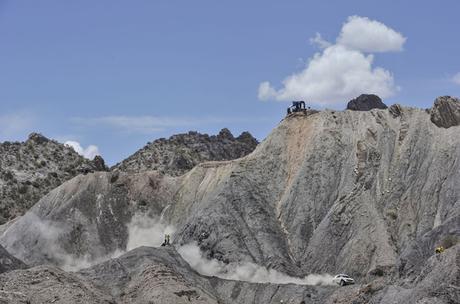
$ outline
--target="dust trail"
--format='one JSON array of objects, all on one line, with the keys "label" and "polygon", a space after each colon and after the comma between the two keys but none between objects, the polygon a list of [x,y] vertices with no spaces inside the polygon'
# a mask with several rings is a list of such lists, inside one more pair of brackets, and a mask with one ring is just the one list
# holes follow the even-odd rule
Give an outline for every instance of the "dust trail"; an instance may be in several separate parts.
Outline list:
[{"label": "dust trail", "polygon": [[[176,248],[183,259],[189,263],[191,267],[203,275],[210,276],[214,276],[225,279],[243,281],[255,283],[291,284],[306,285],[329,285],[333,284],[331,275],[327,274],[311,274],[303,278],[292,277],[275,270],[266,268],[256,264],[248,262],[226,264],[215,259],[207,259],[200,249],[197,243],[190,243]],[[160,246],[163,241],[165,234],[171,234],[176,230],[172,226],[164,223],[158,219],[154,219],[143,215],[136,215],[128,226],[128,230],[129,234],[127,250],[130,250],[140,246],[151,246],[155,247]]]},{"label": "dust trail", "polygon": [[[125,249],[118,249],[108,254],[102,254],[77,256],[70,254],[60,246],[59,239],[69,234],[68,228],[51,221],[43,220],[31,212],[24,216],[27,220],[33,235],[28,236],[41,241],[35,249],[39,251],[56,265],[67,271],[75,271],[95,265],[110,259],[115,258],[128,251],[141,246],[159,247],[162,243],[166,234],[170,234],[173,242],[175,228],[157,218],[153,218],[145,215],[135,214],[127,225],[128,233],[127,245]],[[215,259],[207,259],[196,243],[190,243],[176,248],[183,259],[189,263],[191,267],[203,275],[214,276],[225,279],[259,283],[287,284],[291,283],[301,285],[325,285],[332,284],[332,276],[328,274],[312,274],[302,278],[292,277],[275,270],[266,268],[256,264],[248,262],[226,264]],[[30,250],[21,245],[15,248],[5,246],[20,259]],[[15,239],[4,240],[5,244],[14,243]]]},{"label": "dust trail", "polygon": [[257,283],[287,284],[308,285],[333,285],[333,276],[328,274],[311,274],[303,278],[293,277],[272,269],[268,269],[262,266],[250,262],[226,264],[220,261],[214,259],[210,260],[205,257],[196,243],[191,243],[186,245],[181,246],[177,249],[182,258],[190,264],[189,265],[201,274],[209,276],[214,276],[225,279]]}]

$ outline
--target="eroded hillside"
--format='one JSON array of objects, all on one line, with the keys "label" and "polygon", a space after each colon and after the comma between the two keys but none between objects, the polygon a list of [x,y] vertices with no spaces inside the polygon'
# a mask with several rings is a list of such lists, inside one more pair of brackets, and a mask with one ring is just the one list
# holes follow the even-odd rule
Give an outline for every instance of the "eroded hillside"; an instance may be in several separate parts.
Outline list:
[{"label": "eroded hillside", "polygon": [[[174,228],[173,245],[179,248],[187,244],[197,244],[205,258],[227,264],[251,263],[297,277],[303,277],[313,273],[349,273],[360,283],[354,287],[325,290],[317,289],[308,297],[306,292],[295,298],[310,303],[412,303],[455,303],[458,299],[459,274],[460,198],[460,125],[439,126],[433,122],[433,116],[453,117],[436,106],[430,111],[393,105],[387,109],[375,109],[368,111],[310,111],[288,115],[250,155],[234,160],[207,162],[198,165],[184,175],[172,177],[152,171],[138,173],[120,172],[98,172],[79,176],[65,183],[45,196],[25,215],[9,227],[0,238],[0,242],[6,249],[32,266],[47,263],[63,266],[79,264],[95,264],[127,249],[130,235],[129,226],[133,218],[142,214]],[[241,295],[253,288],[224,284],[221,291],[200,289],[213,301],[247,303]],[[437,256],[433,250],[441,244],[447,249]],[[453,110],[458,107],[458,100],[449,99]],[[321,301],[311,295],[321,294]],[[285,293],[293,300],[294,294]]]}]

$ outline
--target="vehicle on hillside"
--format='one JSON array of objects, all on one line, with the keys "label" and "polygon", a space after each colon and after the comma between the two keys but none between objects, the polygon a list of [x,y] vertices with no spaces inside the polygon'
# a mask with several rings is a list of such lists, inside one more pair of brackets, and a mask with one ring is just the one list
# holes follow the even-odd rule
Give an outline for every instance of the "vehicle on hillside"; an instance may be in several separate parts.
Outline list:
[{"label": "vehicle on hillside", "polygon": [[349,276],[345,274],[338,274],[333,278],[333,282],[341,286],[350,285],[355,283],[354,279]]}]

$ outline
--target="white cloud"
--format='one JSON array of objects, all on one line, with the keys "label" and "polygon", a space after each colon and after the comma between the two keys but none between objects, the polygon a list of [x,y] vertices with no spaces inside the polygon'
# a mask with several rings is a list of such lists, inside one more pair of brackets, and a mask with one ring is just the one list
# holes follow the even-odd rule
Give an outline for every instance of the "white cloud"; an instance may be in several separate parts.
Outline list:
[{"label": "white cloud", "polygon": [[310,43],[317,46],[322,49],[326,48],[332,45],[331,43],[322,38],[321,34],[320,33],[316,33],[314,38],[310,38]]},{"label": "white cloud", "polygon": [[83,148],[79,142],[73,141],[67,141],[63,144],[65,145],[73,148],[75,152],[76,152],[86,158],[92,160],[95,156],[100,155],[99,151],[97,146],[93,145],[89,145],[87,148]]},{"label": "white cloud", "polygon": [[262,83],[259,88],[259,98],[263,100],[273,98],[277,100],[289,100],[304,99],[312,103],[323,105],[328,105],[347,101],[363,93],[373,93],[378,95],[383,98],[393,95],[397,88],[394,84],[393,78],[390,72],[382,68],[372,68],[373,59],[373,55],[366,55],[356,50],[352,50],[340,45],[334,45],[327,48],[321,53],[315,54],[304,70],[288,77],[283,82],[283,88],[277,91],[267,82]]},{"label": "white cloud", "polygon": [[452,79],[450,80],[456,84],[460,85],[460,72],[456,74],[452,77]]},{"label": "white cloud", "polygon": [[275,89],[271,87],[269,82],[262,82],[259,86],[258,94],[258,98],[261,100],[266,100],[276,97],[277,93]]},{"label": "white cloud", "polygon": [[[398,33],[379,22],[360,17],[352,16],[344,25],[335,45],[331,45],[318,34],[311,41],[324,49],[311,58],[302,71],[293,74],[282,81],[282,88],[277,90],[268,82],[263,82],[259,85],[258,96],[262,101],[271,99],[283,101],[302,99],[314,104],[325,105],[332,105],[346,102],[363,93],[372,93],[384,98],[394,95],[399,89],[394,82],[393,75],[386,69],[379,67],[373,67],[374,58],[373,54],[365,54],[364,50],[383,51],[390,51],[401,50],[405,39]],[[352,34],[356,35],[359,39],[353,40]],[[383,40],[375,42],[375,38]],[[361,26],[361,36],[358,33]]]},{"label": "white cloud", "polygon": [[343,45],[350,48],[366,52],[377,52],[400,51],[403,49],[403,45],[407,39],[402,34],[388,27],[382,23],[365,17],[355,16],[351,16],[343,26],[339,36],[337,39],[337,44]]}]

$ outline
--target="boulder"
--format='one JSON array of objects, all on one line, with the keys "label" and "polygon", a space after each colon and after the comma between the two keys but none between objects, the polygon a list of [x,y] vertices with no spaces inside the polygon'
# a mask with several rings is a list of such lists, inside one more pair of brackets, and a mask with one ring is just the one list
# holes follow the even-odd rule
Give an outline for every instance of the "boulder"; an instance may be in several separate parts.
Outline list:
[{"label": "boulder", "polygon": [[441,96],[436,99],[433,106],[430,111],[430,117],[432,122],[438,127],[447,128],[460,125],[460,99],[449,96]]},{"label": "boulder", "polygon": [[49,140],[48,138],[39,133],[34,133],[36,132],[32,133],[28,136],[28,141],[31,141],[36,143],[41,144],[48,142]]},{"label": "boulder", "polygon": [[234,137],[230,130],[226,128],[221,129],[221,130],[217,136],[219,139],[223,139],[234,140]]},{"label": "boulder", "polygon": [[348,110],[359,111],[368,111],[372,109],[386,109],[387,107],[382,101],[380,97],[376,95],[372,94],[363,94],[358,97],[352,100],[347,104],[347,108]]},{"label": "boulder", "polygon": [[96,155],[94,159],[93,158],[93,163],[95,167],[96,171],[107,171],[108,169],[103,158],[99,155]]}]

